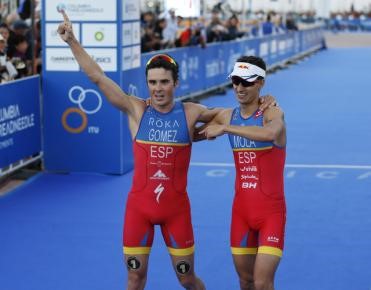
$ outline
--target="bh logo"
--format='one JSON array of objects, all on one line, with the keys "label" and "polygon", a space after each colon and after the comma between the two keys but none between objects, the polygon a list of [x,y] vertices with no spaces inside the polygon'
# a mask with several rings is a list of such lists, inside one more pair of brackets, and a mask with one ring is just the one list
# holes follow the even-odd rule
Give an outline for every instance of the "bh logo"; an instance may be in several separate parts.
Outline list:
[{"label": "bh logo", "polygon": [[[100,94],[96,91],[92,89],[85,89],[80,86],[73,86],[69,91],[69,100],[78,107],[73,107],[67,108],[64,112],[62,116],[62,124],[65,130],[71,133],[77,134],[83,132],[86,128],[88,124],[88,120],[87,115],[92,115],[96,113],[101,109],[102,105],[102,98]],[[88,130],[89,133],[99,133],[99,127],[89,127]]]}]

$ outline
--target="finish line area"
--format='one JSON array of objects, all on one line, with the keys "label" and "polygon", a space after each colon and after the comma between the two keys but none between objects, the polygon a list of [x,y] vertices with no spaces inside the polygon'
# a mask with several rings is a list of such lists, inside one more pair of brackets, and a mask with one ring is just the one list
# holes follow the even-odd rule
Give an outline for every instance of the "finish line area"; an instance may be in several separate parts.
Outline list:
[{"label": "finish line area", "polygon": [[[284,253],[276,277],[276,290],[326,290],[371,289],[371,252],[369,248],[371,237],[371,190],[371,134],[369,128],[371,124],[369,66],[371,59],[371,48],[323,50],[295,65],[268,75],[264,94],[270,93],[276,97],[285,114],[288,140],[285,174],[285,192],[287,204],[287,222]],[[124,175],[110,175],[81,173],[61,174],[42,172],[0,199],[0,285],[3,290],[40,290],[123,289],[127,278],[122,252],[122,227],[126,196],[131,186],[132,172]],[[238,290],[238,279],[233,266],[229,243],[229,230],[234,187],[234,171],[233,158],[227,135],[216,140],[194,143],[188,179],[188,192],[191,204],[195,239],[195,265],[197,274],[203,279],[208,290]],[[157,226],[149,263],[148,279],[146,289],[155,290],[167,289],[172,290],[182,289],[179,285],[160,231]],[[209,107],[233,107],[237,105],[231,89],[224,95],[215,95],[199,100]]]}]

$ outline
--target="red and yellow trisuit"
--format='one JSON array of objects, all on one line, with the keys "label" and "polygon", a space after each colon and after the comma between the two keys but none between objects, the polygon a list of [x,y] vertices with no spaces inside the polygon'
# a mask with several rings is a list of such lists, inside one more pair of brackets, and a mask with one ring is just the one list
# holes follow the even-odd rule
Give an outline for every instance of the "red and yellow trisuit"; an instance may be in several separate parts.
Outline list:
[{"label": "red and yellow trisuit", "polygon": [[[232,254],[238,255],[262,253],[275,255],[281,257],[284,243],[284,236],[286,217],[286,211],[283,179],[284,179],[285,149],[276,146],[271,142],[261,142],[231,134],[229,134],[229,139],[233,152],[236,170],[235,189],[235,195],[233,203],[231,227],[230,237]],[[230,124],[238,126],[263,126],[263,115],[258,111],[251,116],[245,119],[241,115],[239,106],[233,110]]]},{"label": "red and yellow trisuit", "polygon": [[159,225],[170,254],[177,256],[184,256],[194,253],[194,240],[189,201],[186,190],[187,182],[187,174],[190,162],[191,148],[191,141],[183,105],[181,102],[175,102],[174,107],[167,113],[161,113],[149,105],[142,117],[138,132],[133,142],[134,158],[134,171],[133,184],[127,199],[123,238],[124,253],[128,255],[149,254],[152,245],[154,234],[154,226]]}]

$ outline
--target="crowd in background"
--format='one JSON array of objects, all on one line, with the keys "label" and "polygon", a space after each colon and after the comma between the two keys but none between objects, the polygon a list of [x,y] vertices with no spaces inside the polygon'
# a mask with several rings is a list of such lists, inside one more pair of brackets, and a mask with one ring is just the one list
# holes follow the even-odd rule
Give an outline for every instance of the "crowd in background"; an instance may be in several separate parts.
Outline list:
[{"label": "crowd in background", "polygon": [[[241,12],[231,10],[230,7],[224,7],[217,5],[206,13],[207,17],[202,16],[198,18],[184,18],[179,10],[171,9],[164,11],[146,11],[141,14],[141,52],[147,52],[171,48],[197,45],[206,48],[208,43],[232,40],[243,37],[251,38],[274,34],[286,33],[300,29],[305,25],[316,23],[320,20],[322,24],[326,24],[328,29],[335,30],[371,30],[371,14],[357,12],[352,10],[346,13],[333,13],[329,19],[320,19],[316,18],[315,12],[308,12],[299,14],[291,13],[280,14],[282,13],[260,11],[243,16]],[[7,13],[8,7],[0,1],[0,83],[20,78],[41,72],[41,39],[40,24],[41,0],[35,0],[31,6],[31,0],[20,0],[17,12]]]},{"label": "crowd in background", "polygon": [[204,17],[184,19],[181,14],[172,9],[159,14],[149,11],[142,13],[141,18],[141,38],[142,52],[148,52],[156,50],[179,47],[198,45],[205,48],[207,43],[232,40],[243,37],[255,37],[273,34],[284,33],[290,30],[299,30],[292,13],[283,15],[273,12],[266,13],[262,11],[254,14],[242,23],[238,13],[231,13],[227,14],[223,9],[216,7],[211,11],[209,19]]},{"label": "crowd in background", "polygon": [[371,31],[371,11],[366,13],[355,11],[351,9],[351,11],[342,13],[332,13],[329,19],[326,20],[326,24],[327,28],[333,31]]},{"label": "crowd in background", "polygon": [[[32,75],[41,71],[41,37],[40,8],[41,2],[35,1],[36,6],[32,6],[30,0],[20,0],[17,12],[7,13],[7,4],[0,4],[0,83]],[[33,13],[34,15],[34,21],[30,20]]]}]

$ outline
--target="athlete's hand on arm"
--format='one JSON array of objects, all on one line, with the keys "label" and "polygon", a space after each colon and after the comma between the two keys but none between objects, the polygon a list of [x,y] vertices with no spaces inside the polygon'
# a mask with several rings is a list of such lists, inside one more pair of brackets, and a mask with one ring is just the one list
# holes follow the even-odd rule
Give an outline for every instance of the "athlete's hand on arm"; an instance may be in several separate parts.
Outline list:
[{"label": "athlete's hand on arm", "polygon": [[212,140],[219,136],[223,135],[225,132],[225,127],[228,123],[230,119],[231,110],[229,109],[218,109],[218,112],[211,121],[202,126],[201,130],[199,130],[199,135],[200,135],[209,140]]},{"label": "athlete's hand on arm", "polygon": [[223,135],[225,132],[225,125],[217,124],[213,124],[215,125],[209,125],[199,132],[199,134],[204,135],[208,140],[212,140],[219,136]]},{"label": "athlete's hand on arm", "polygon": [[274,96],[270,95],[264,95],[266,96],[261,96],[259,99],[260,107],[259,105],[259,110],[263,112],[268,108],[276,106],[278,106],[278,104]]},{"label": "athlete's hand on arm", "polygon": [[96,84],[107,98],[109,102],[119,109],[127,113],[131,117],[133,117],[135,122],[139,122],[140,118],[146,104],[138,98],[125,94],[117,84],[105,75],[105,74],[101,68],[89,55],[74,36],[71,23],[65,11],[61,10],[61,14],[63,15],[64,21],[59,25],[58,30],[60,37],[69,45],[74,56],[77,61],[90,80]]},{"label": "athlete's hand on arm", "polygon": [[207,126],[207,124],[202,124],[202,125],[195,127],[195,129],[193,135],[193,142],[197,142],[202,141],[207,139],[206,135],[203,133],[200,132],[203,131]]}]

